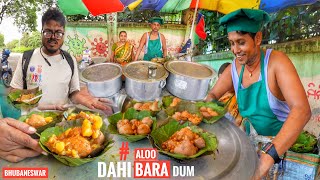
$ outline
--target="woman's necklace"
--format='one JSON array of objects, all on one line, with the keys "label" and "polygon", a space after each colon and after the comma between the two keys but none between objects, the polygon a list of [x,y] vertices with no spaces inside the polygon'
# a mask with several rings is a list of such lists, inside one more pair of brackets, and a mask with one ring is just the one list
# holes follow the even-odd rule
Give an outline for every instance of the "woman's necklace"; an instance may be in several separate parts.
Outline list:
[{"label": "woman's necklace", "polygon": [[246,68],[249,72],[249,77],[252,77],[252,73],[253,73],[260,63],[260,59],[259,61],[255,67],[251,70],[250,71],[247,65],[245,66]]}]

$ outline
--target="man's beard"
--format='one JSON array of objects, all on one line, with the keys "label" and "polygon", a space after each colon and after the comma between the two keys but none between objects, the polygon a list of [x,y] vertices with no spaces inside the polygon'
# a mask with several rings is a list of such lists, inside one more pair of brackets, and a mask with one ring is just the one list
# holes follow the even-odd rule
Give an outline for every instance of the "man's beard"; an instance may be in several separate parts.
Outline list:
[{"label": "man's beard", "polygon": [[[56,49],[50,49],[46,46],[43,47],[47,50],[48,53],[53,54],[57,52],[60,48]],[[54,42],[58,43],[56,40],[52,39],[50,39],[50,41],[49,39],[47,43],[49,43],[53,41],[56,41]]]},{"label": "man's beard", "polygon": [[52,54],[56,53],[59,49],[48,49],[48,48],[44,46],[46,49],[48,53]]}]

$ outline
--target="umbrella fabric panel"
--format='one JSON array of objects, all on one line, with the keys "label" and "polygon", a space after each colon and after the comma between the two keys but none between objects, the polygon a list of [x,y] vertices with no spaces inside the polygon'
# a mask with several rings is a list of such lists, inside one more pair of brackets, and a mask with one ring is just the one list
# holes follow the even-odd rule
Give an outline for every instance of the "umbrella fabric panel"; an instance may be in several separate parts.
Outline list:
[{"label": "umbrella fabric panel", "polygon": [[116,12],[121,12],[124,10],[124,6],[121,2],[120,0],[86,0],[82,0],[85,5],[92,15],[94,16],[111,13]]},{"label": "umbrella fabric panel", "polygon": [[190,6],[190,4],[192,0],[168,0],[166,4],[164,5],[160,11],[161,12],[178,12],[189,8]]},{"label": "umbrella fabric panel", "polygon": [[89,13],[89,12],[86,7],[83,3],[82,0],[58,0],[58,2],[57,2],[60,9],[62,10],[63,14],[68,15],[75,15],[79,14],[87,16]]},{"label": "umbrella fabric panel", "polygon": [[159,12],[167,2],[169,0],[160,0],[160,1],[156,7],[155,10]]},{"label": "umbrella fabric panel", "polygon": [[[243,8],[258,9],[260,4],[260,1],[254,0],[238,1],[240,0],[199,0],[199,3],[198,8],[200,9],[204,9],[208,10],[217,11],[224,14],[227,14],[236,10]],[[192,0],[190,7],[191,8],[195,8],[197,0]]]},{"label": "umbrella fabric panel", "polygon": [[160,11],[161,8],[166,4],[168,0],[144,0],[143,2],[142,0],[142,5],[140,9],[141,10],[153,10]]},{"label": "umbrella fabric panel", "polygon": [[316,0],[298,0],[300,1],[294,0],[261,0],[260,7],[260,9],[265,11],[269,13],[275,12],[286,8],[289,7],[300,5],[312,4],[318,1]]},{"label": "umbrella fabric panel", "polygon": [[129,10],[131,11],[135,9],[138,5],[140,5],[143,0],[137,0],[128,5]]},{"label": "umbrella fabric panel", "polygon": [[137,0],[120,0],[124,6],[127,6],[132,3],[136,1]]}]

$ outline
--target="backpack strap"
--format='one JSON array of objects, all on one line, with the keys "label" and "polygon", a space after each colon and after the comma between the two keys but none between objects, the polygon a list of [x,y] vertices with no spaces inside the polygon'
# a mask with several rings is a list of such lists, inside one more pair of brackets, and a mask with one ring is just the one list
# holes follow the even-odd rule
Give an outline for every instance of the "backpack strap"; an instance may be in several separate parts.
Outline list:
[{"label": "backpack strap", "polygon": [[23,89],[27,89],[27,83],[26,78],[27,74],[28,66],[30,62],[31,57],[34,51],[34,49],[32,50],[26,51],[23,53],[22,60],[22,75],[23,85]]},{"label": "backpack strap", "polygon": [[[26,80],[27,72],[31,57],[34,51],[34,49],[32,50],[26,51],[23,53],[22,62],[22,71],[23,89],[27,89],[27,82]],[[62,56],[63,58],[65,57],[71,69],[72,73],[72,77],[74,73],[74,63],[72,58],[70,54],[67,52],[61,49]]]},{"label": "backpack strap", "polygon": [[60,50],[62,54],[63,58],[65,57],[70,67],[72,72],[72,76],[71,77],[73,76],[74,72],[74,62],[71,56],[68,52],[61,49]]}]

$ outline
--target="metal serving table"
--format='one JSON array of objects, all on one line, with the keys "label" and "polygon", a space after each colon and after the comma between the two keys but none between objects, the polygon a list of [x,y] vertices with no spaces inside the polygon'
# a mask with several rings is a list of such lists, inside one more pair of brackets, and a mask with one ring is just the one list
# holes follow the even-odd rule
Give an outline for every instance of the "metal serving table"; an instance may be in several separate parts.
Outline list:
[{"label": "metal serving table", "polygon": [[[159,160],[171,160],[171,166],[194,166],[194,177],[176,177],[171,179],[195,179],[238,180],[247,180],[252,176],[258,163],[257,156],[254,150],[244,132],[243,132],[231,122],[224,117],[217,122],[213,124],[209,124],[201,123],[200,127],[208,131],[215,133],[219,142],[218,151],[216,154],[214,159],[212,155],[203,156],[193,160],[180,162],[161,154],[158,157]],[[76,167],[68,167],[61,163],[52,156],[41,156],[26,159],[18,163],[11,163],[0,159],[0,170],[4,167],[48,167],[49,171],[49,179],[72,179],[83,180],[102,179],[110,179],[106,177],[102,178],[98,178],[98,162],[105,162],[108,168],[109,162],[115,162],[120,161],[119,149],[124,140],[115,135],[113,138],[115,142],[112,148],[103,155],[92,162]],[[151,148],[148,138],[140,141],[132,143],[129,143],[130,153],[127,157],[127,162],[132,162],[131,165],[133,166],[134,156],[134,148]],[[126,178],[109,178],[112,179],[128,179]],[[130,179],[133,179],[133,168],[132,169],[132,174]]]}]

